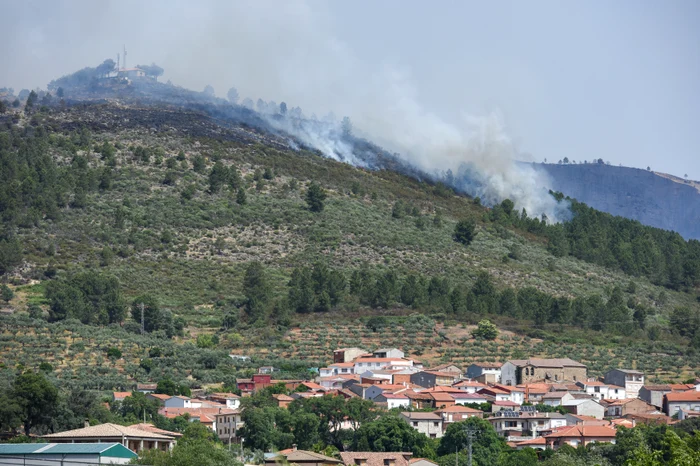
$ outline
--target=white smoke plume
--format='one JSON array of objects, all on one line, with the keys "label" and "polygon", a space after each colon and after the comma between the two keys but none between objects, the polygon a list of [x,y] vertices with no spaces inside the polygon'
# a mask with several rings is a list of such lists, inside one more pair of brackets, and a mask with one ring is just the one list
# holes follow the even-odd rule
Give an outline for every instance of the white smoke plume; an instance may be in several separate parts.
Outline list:
[{"label": "white smoke plume", "polygon": [[[351,118],[356,135],[366,138],[393,152],[398,152],[406,161],[430,174],[451,170],[455,177],[455,186],[492,204],[508,198],[531,215],[545,214],[551,221],[563,218],[557,205],[542,187],[546,185],[544,175],[531,166],[519,165],[517,149],[507,135],[503,119],[494,108],[492,115],[463,117],[460,121],[449,121],[430,110],[413,84],[410,71],[393,60],[373,61],[357,54],[337,33],[337,24],[324,3],[313,0],[299,0],[286,2],[153,0],[146,3],[134,0],[102,1],[79,0],[34,3],[30,0],[9,5],[6,12],[15,19],[4,32],[17,44],[31,43],[30,53],[17,46],[5,52],[15,74],[28,82],[41,76],[43,82],[114,56],[126,41],[130,64],[155,62],[166,70],[162,78],[195,90],[212,84],[218,95],[225,95],[228,88],[236,87],[242,98],[273,100],[302,108],[307,115],[333,112]],[[359,165],[364,163],[338,135],[338,123],[321,125],[306,121],[291,127],[286,122],[284,129],[328,156]],[[440,69],[435,69],[436,83],[440,82]],[[30,82],[24,88],[38,85]]]}]

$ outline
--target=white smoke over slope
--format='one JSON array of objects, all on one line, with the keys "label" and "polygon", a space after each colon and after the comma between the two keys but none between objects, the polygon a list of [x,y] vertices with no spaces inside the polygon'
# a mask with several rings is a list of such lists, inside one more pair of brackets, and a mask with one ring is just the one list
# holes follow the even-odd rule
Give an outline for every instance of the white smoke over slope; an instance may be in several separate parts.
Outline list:
[{"label": "white smoke over slope", "polygon": [[[129,64],[156,62],[167,70],[164,78],[193,89],[201,89],[211,83],[221,96],[233,85],[243,97],[272,99],[303,108],[306,115],[323,115],[330,111],[351,117],[356,133],[402,155],[409,163],[431,174],[451,170],[455,177],[454,185],[490,204],[509,198],[531,215],[545,214],[551,221],[562,218],[557,205],[543,189],[545,176],[530,166],[519,165],[517,149],[506,133],[503,117],[496,112],[490,115],[465,117],[460,121],[447,121],[433,112],[421,101],[418,89],[413,85],[410,71],[393,62],[372,62],[357,54],[337,35],[334,21],[323,3],[312,0],[281,2],[238,1],[209,1],[193,2],[172,0],[97,2],[75,0],[45,4],[40,8],[31,7],[31,2],[20,2],[13,17],[27,17],[32,37],[22,37],[27,33],[20,20],[17,30],[8,30],[20,42],[31,39],[33,53],[50,69],[54,57],[62,57],[54,64],[60,71],[52,71],[51,78],[114,55],[126,40],[129,51]],[[337,127],[307,123],[288,129],[301,140],[328,155],[361,165],[363,161],[353,155],[350,147],[337,137]],[[88,38],[82,36],[86,22],[90,25]],[[440,69],[435,69],[435,82],[439,85]]]}]

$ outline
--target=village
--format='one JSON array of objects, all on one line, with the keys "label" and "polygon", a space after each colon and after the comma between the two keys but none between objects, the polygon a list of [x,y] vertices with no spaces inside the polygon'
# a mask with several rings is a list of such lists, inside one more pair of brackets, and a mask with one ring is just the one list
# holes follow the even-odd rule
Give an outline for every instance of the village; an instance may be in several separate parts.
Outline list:
[{"label": "village", "polygon": [[[132,392],[114,392],[111,404],[118,404],[137,393],[159,404],[159,414],[171,419],[183,416],[190,422],[198,422],[215,433],[224,444],[241,444],[245,405],[242,400],[270,387],[283,388],[284,392],[272,395],[278,408],[286,408],[297,399],[336,396],[346,400],[356,398],[371,401],[377,408],[396,412],[405,423],[428,438],[440,439],[450,425],[474,417],[485,419],[514,449],[556,450],[566,444],[576,448],[598,442],[614,443],[618,427],[630,428],[640,424],[671,424],[700,415],[700,379],[690,384],[646,384],[644,373],[629,369],[611,369],[601,378],[588,377],[586,366],[571,359],[526,359],[492,363],[476,362],[465,368],[447,364],[427,368],[419,361],[405,356],[404,352],[396,348],[379,349],[369,352],[360,348],[343,348],[333,351],[333,363],[319,369],[315,380],[279,380],[274,378],[277,368],[261,366],[251,378],[236,380],[238,394],[195,390],[191,396],[160,394],[156,383],[138,383]],[[84,455],[86,447],[101,461],[126,462],[148,449],[172,450],[182,434],[157,428],[152,423],[142,422],[128,426],[110,424],[88,425],[83,428],[45,435],[41,438],[48,443],[17,446],[0,445],[0,457],[30,458],[52,454],[71,455],[74,448]],[[282,460],[299,464],[343,464],[347,466],[381,465],[405,466],[419,462],[418,466],[433,466],[429,460],[411,458],[411,453],[340,452],[341,459],[294,448],[265,454],[265,464],[274,464]],[[353,423],[342,422],[338,429],[353,429]]]}]

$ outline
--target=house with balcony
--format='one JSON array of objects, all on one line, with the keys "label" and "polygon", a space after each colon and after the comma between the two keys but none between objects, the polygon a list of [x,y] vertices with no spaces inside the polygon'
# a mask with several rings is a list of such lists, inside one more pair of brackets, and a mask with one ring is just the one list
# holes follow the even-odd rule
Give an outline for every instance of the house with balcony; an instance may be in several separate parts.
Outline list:
[{"label": "house with balcony", "polygon": [[615,443],[616,431],[614,428],[604,426],[576,425],[558,430],[545,436],[547,447],[555,450],[566,444],[576,448],[579,446],[586,446],[592,443]]},{"label": "house with balcony", "polygon": [[400,417],[412,427],[419,432],[430,438],[441,438],[443,435],[443,420],[441,416],[437,414],[428,412],[401,412]]},{"label": "house with balcony", "polygon": [[605,383],[611,385],[619,386],[623,387],[627,398],[636,398],[639,396],[639,392],[644,385],[644,375],[641,371],[625,369],[612,369],[605,374],[604,379]]},{"label": "house with balcony", "polygon": [[470,365],[467,369],[465,376],[469,379],[473,379],[483,383],[501,383],[501,371],[502,363],[490,362],[478,362]]}]

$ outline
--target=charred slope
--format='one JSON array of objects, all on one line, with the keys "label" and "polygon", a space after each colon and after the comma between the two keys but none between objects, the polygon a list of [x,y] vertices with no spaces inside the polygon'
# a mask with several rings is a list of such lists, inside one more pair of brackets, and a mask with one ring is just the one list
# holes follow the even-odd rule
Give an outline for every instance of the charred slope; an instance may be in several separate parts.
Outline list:
[{"label": "charred slope", "polygon": [[547,171],[552,181],[550,188],[587,204],[599,210],[639,221],[643,224],[677,232],[687,239],[700,239],[700,192],[692,186],[674,181],[650,171],[624,167],[617,167],[601,164],[563,165],[545,164],[539,166]]}]

